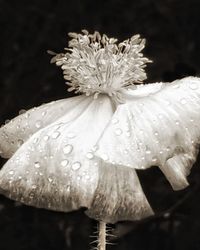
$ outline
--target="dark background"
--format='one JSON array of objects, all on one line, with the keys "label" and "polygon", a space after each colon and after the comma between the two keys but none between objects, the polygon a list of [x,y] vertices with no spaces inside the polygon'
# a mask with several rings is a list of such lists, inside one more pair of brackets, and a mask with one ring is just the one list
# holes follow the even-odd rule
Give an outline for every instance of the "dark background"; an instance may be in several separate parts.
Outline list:
[{"label": "dark background", "polygon": [[[67,33],[71,31],[78,32],[85,28],[92,32],[96,30],[118,38],[122,40],[127,38],[134,34],[139,33],[148,40],[144,54],[154,61],[147,69],[149,82],[160,81],[169,81],[189,75],[200,75],[200,13],[200,0],[166,0],[162,1],[144,0],[109,0],[105,1],[79,0],[68,1],[44,0],[37,1],[29,0],[0,0],[0,42],[1,46],[0,59],[0,124],[4,123],[6,119],[10,119],[17,115],[20,109],[28,109],[43,103],[69,96],[60,69],[49,63],[50,57],[46,52],[47,48],[60,53],[67,44]],[[174,193],[161,173],[155,168],[139,173],[145,192],[156,213],[154,217],[138,222],[126,222],[111,226],[112,232],[116,236],[109,239],[110,243],[117,244],[106,248],[116,250],[180,250],[200,250],[200,170],[198,160],[189,176],[190,188]],[[90,241],[96,240],[94,231],[98,228],[96,222],[85,216],[82,210],[66,214],[28,207],[9,200],[0,196],[0,250],[85,250],[91,249]],[[1,158],[1,166],[6,161]]]}]

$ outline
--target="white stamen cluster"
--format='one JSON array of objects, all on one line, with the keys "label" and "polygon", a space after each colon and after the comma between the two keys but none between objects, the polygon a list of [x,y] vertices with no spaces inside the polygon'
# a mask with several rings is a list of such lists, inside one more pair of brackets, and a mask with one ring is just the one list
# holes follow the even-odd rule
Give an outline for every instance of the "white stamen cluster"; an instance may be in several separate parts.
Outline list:
[{"label": "white stamen cluster", "polygon": [[117,39],[113,38],[109,38],[104,34],[101,36],[96,30],[93,34],[89,34],[87,30],[82,30],[82,34],[72,33],[68,35],[73,38],[69,42],[69,48],[66,48],[66,53],[57,54],[52,58],[51,62],[54,62],[63,69],[64,79],[66,79],[69,86],[71,86],[67,91],[83,92],[88,96],[93,94],[96,99],[99,93],[106,93],[110,96],[117,96],[121,88],[129,86],[135,83],[140,83],[147,78],[144,69],[146,63],[151,62],[148,58],[145,58],[141,52],[145,45],[145,39],[141,39],[139,35],[135,35],[128,39],[116,45]]}]

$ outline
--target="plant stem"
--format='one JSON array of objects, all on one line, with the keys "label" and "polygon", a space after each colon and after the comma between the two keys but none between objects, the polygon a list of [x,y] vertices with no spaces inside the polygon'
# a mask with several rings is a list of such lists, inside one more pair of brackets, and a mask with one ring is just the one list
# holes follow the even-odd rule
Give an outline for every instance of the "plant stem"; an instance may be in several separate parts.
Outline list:
[{"label": "plant stem", "polygon": [[99,224],[99,228],[98,243],[98,250],[106,250],[106,224],[105,222],[101,222],[100,220]]}]

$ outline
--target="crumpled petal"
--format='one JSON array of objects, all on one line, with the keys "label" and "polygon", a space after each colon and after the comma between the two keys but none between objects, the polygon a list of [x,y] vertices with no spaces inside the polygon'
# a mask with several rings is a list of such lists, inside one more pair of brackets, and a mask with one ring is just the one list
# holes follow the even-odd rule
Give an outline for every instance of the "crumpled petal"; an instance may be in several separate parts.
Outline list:
[{"label": "crumpled petal", "polygon": [[51,102],[29,110],[26,112],[18,116],[2,127],[0,129],[0,155],[5,158],[10,158],[17,149],[29,138],[36,132],[45,127],[70,111],[73,115],[73,119],[80,115],[90,102],[91,98],[86,99],[84,95],[74,97]]},{"label": "crumpled petal", "polygon": [[155,165],[159,167],[166,176],[173,188],[178,190],[187,186],[188,184],[186,177],[189,173],[198,153],[198,145],[200,141],[200,78],[188,77],[171,83],[142,85],[135,90],[128,90],[125,95],[127,101],[124,105],[119,105],[110,123],[107,127],[97,144],[99,148],[95,155],[107,160],[107,162],[119,164],[132,168],[139,169],[145,169]]},{"label": "crumpled petal", "polygon": [[99,158],[94,156],[96,149],[96,142],[100,137],[111,118],[114,111],[114,107],[113,103],[109,97],[101,94],[97,100],[89,98],[85,103],[89,103],[78,117],[74,117],[75,108],[68,112],[53,123],[38,131],[24,143],[4,166],[0,173],[0,192],[12,199],[18,200],[26,204],[42,208],[46,208],[59,211],[69,211],[84,207],[88,208],[87,213],[90,217],[112,223],[121,220],[133,220],[142,218],[154,214],[143,192],[136,174],[135,170],[119,166],[106,163]]}]

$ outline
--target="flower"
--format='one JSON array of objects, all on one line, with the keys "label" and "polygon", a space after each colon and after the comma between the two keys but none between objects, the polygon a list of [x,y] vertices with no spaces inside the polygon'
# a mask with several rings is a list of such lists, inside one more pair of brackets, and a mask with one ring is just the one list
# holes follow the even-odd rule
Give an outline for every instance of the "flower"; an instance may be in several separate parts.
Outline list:
[{"label": "flower", "polygon": [[29,205],[60,211],[69,211],[84,207],[89,216],[98,220],[111,223],[121,220],[135,220],[154,214],[142,190],[136,171],[155,166],[159,167],[175,190],[185,188],[188,184],[186,177],[197,157],[200,134],[200,127],[198,122],[200,118],[200,79],[195,77],[189,77],[169,83],[140,84],[146,77],[144,70],[145,64],[151,61],[141,55],[141,51],[144,46],[144,41],[138,35],[117,45],[117,40],[98,33],[90,34],[84,30],[83,34],[69,33],[72,38],[66,53],[56,54],[51,61],[63,68],[64,77],[70,87],[69,91],[74,90],[81,95],[48,103],[32,109],[18,116],[0,128],[0,153],[2,157],[10,158],[0,172],[0,193]]}]

